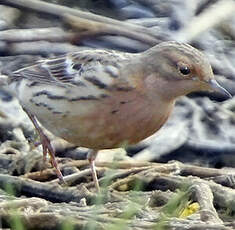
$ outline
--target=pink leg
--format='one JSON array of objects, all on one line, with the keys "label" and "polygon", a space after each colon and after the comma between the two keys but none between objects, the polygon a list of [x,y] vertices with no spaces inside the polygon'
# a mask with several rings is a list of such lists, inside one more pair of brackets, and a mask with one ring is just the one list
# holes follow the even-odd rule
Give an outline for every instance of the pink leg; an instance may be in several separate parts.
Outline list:
[{"label": "pink leg", "polygon": [[57,175],[60,181],[60,183],[65,183],[63,176],[60,170],[57,162],[55,158],[55,152],[52,146],[48,137],[44,133],[42,129],[37,122],[36,117],[28,112],[25,108],[24,110],[32,122],[38,133],[40,137],[40,139],[43,149],[43,160],[46,161],[46,157],[48,153],[50,156],[52,166],[54,167]]},{"label": "pink leg", "polygon": [[98,180],[96,172],[95,164],[95,160],[98,153],[98,151],[96,150],[90,150],[87,156],[88,162],[89,160],[92,176],[93,180],[95,184],[95,186],[98,192],[100,192],[100,189]]}]

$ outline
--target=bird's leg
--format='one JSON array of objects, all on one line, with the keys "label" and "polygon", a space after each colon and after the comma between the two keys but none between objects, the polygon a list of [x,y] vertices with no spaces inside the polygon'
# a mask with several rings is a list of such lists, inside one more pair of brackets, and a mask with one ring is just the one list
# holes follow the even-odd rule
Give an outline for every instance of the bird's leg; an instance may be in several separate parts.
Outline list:
[{"label": "bird's leg", "polygon": [[57,162],[55,156],[55,152],[48,137],[47,136],[43,131],[41,127],[39,125],[37,121],[35,116],[30,113],[24,108],[23,108],[26,113],[32,122],[40,137],[40,141],[42,145],[43,151],[43,159],[45,163],[47,154],[51,155],[50,156],[51,163],[52,165],[55,169],[55,171],[61,183],[65,183],[63,177],[63,176],[60,170]]},{"label": "bird's leg", "polygon": [[99,182],[98,181],[96,171],[95,164],[95,160],[97,156],[98,152],[97,150],[90,150],[88,153],[87,158],[90,164],[91,171],[93,180],[95,184],[95,186],[98,192],[100,192]]}]

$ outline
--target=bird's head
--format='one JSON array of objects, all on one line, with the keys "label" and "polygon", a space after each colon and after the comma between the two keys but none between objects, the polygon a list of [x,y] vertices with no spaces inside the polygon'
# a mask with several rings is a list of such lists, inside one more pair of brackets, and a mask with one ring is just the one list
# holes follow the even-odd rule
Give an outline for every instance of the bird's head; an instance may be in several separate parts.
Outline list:
[{"label": "bird's head", "polygon": [[167,82],[169,93],[175,96],[179,96],[184,95],[191,92],[198,91],[216,91],[228,97],[231,97],[230,93],[221,86],[218,83],[215,79],[211,66],[207,58],[203,53],[198,50],[187,44],[174,42],[164,42],[145,52],[149,58],[148,67],[151,71],[156,73],[156,77],[163,80],[163,81]]}]

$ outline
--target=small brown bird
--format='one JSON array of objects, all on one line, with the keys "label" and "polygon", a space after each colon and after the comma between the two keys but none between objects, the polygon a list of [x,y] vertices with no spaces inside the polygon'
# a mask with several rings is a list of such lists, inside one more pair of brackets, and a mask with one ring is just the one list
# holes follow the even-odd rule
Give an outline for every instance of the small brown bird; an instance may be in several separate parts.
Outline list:
[{"label": "small brown bird", "polygon": [[47,129],[55,135],[64,139],[76,145],[92,149],[88,155],[96,188],[99,189],[94,163],[98,150],[121,147],[137,143],[151,135],[161,128],[168,118],[178,97],[196,91],[207,90],[220,92],[230,97],[229,93],[217,83],[214,77],[211,66],[204,54],[189,45],[175,42],[164,42],[142,53],[134,54],[103,50],[87,50],[68,54],[62,57],[43,60],[32,66],[24,68],[14,72],[8,76],[8,86],[19,100],[22,106],[29,116],[40,135],[44,156],[49,153],[53,164],[60,179],[64,180],[56,162],[54,152],[49,140],[38,124],[37,120]]}]

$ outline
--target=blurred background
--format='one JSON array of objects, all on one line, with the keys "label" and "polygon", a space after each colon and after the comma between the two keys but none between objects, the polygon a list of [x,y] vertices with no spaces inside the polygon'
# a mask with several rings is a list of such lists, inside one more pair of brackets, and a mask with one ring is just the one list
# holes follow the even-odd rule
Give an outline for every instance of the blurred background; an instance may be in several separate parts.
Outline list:
[{"label": "blurred background", "polygon": [[[217,93],[196,93],[180,98],[169,120],[160,131],[138,144],[124,149],[107,150],[104,154],[99,154],[96,163],[102,193],[96,193],[86,157],[88,150],[84,148],[78,148],[50,134],[56,153],[56,157],[67,184],[63,186],[59,185],[57,177],[49,162],[43,164],[42,148],[33,144],[39,140],[32,124],[14,97],[5,89],[0,90],[0,229],[14,230],[31,229],[45,230],[100,229],[116,230],[123,229],[139,230],[144,229],[169,229],[180,230],[197,229],[226,230],[235,229],[235,195],[234,191],[235,185],[234,173],[235,163],[235,0],[229,0],[66,0],[0,0],[0,74],[5,75],[20,68],[31,65],[41,59],[55,57],[71,52],[87,49],[111,49],[127,52],[138,53],[164,41],[171,40],[188,43],[204,52],[210,60],[217,81],[234,96],[230,100]],[[147,162],[157,162],[165,164],[151,163]]]},{"label": "blurred background", "polygon": [[[27,66],[42,58],[53,57],[74,51],[97,48],[113,49],[126,52],[141,52],[163,41],[172,40],[189,43],[204,52],[211,62],[217,81],[233,95],[235,95],[235,11],[234,1],[226,0],[189,0],[185,1],[179,0],[62,0],[41,1],[38,5],[37,1],[24,1],[2,0],[0,4],[0,66],[2,74]],[[144,161],[167,162],[171,160],[176,160],[197,165],[219,168],[226,167],[235,167],[235,98],[228,100],[218,93],[205,93],[201,92],[189,95],[178,100],[174,111],[170,119],[161,131],[135,146],[131,146],[126,149],[127,155],[132,157],[136,160]],[[24,151],[23,155],[31,154],[27,143],[34,134],[34,129],[16,101],[7,91],[0,90],[2,116],[0,124],[0,136],[1,146],[0,159],[3,158],[1,170],[6,170],[6,158],[11,152]],[[87,151],[83,149],[76,149],[70,146],[58,145],[57,151],[59,157],[69,156],[75,159],[84,159]],[[25,145],[19,144],[23,140]],[[36,168],[35,164],[30,168]]]}]

